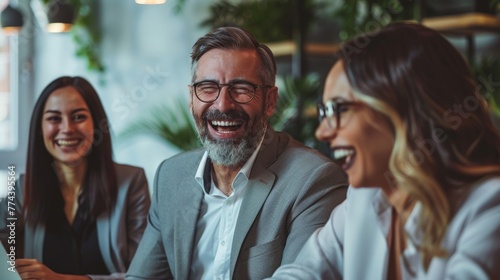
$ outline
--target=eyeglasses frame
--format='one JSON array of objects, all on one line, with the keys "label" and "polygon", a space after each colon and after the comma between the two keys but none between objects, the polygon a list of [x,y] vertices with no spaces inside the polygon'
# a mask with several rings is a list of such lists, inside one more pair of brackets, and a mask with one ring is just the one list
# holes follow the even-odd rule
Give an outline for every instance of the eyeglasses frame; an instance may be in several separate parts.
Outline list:
[{"label": "eyeglasses frame", "polygon": [[[317,110],[318,120],[320,125],[324,119],[327,119],[327,125],[332,129],[336,130],[340,128],[341,108],[343,107],[347,107],[351,106],[360,105],[360,103],[355,101],[339,101],[331,99],[324,103],[322,102],[317,102]],[[334,113],[330,115],[327,114],[326,110],[329,106]],[[333,128],[330,120],[333,116],[334,114],[335,120],[335,126]],[[334,105],[337,108],[335,110]],[[330,104],[335,104],[333,105],[328,105]]]},{"label": "eyeglasses frame", "polygon": [[[246,84],[251,86],[255,89],[254,90],[252,97],[250,100],[246,102],[242,102],[236,101],[233,97],[230,92],[228,92],[231,99],[233,101],[239,104],[247,104],[251,102],[255,97],[257,89],[260,88],[264,90],[264,89],[273,87],[274,86],[266,85],[259,85],[243,80],[234,81],[229,83],[223,84],[219,84],[218,82],[211,80],[203,80],[201,81],[195,82],[191,84],[191,85],[198,100],[204,103],[210,103],[214,102],[219,98],[222,88],[226,86],[229,88],[234,85],[237,84]],[[217,96],[214,100],[210,101],[207,101],[201,100],[196,91],[196,86],[205,82],[210,82],[216,84],[218,87],[218,92]]]}]

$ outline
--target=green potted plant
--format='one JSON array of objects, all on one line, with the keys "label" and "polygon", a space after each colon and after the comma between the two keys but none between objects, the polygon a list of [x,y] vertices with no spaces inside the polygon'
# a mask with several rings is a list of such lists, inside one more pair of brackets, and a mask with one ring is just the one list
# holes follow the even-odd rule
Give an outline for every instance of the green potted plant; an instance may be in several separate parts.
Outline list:
[{"label": "green potted plant", "polygon": [[167,143],[176,147],[181,151],[185,151],[201,147],[193,121],[189,107],[186,102],[179,98],[168,105],[161,104],[151,109],[149,114],[145,117],[138,120],[125,129],[119,136],[122,137],[130,137],[139,134],[149,134],[157,137]]}]

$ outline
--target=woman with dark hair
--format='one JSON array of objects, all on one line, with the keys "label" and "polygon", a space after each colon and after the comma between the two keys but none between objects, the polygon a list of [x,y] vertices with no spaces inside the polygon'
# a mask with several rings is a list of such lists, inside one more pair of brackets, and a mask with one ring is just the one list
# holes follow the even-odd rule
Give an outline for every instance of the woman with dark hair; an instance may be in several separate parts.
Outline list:
[{"label": "woman with dark hair", "polygon": [[[151,202],[147,183],[143,169],[131,166],[114,163],[112,159],[112,148],[108,120],[96,91],[88,81],[80,77],[60,77],[49,84],[42,92],[34,108],[31,120],[26,172],[20,181],[18,198],[23,197],[21,215],[24,221],[24,259],[16,259],[16,268],[22,279],[112,279],[123,278],[135,252],[146,225],[146,217]],[[1,212],[8,208],[3,206]]]},{"label": "woman with dark hair", "polygon": [[367,45],[356,46],[356,40],[344,43],[341,49],[340,58],[328,75],[322,101],[317,107],[321,122],[315,136],[328,144],[333,158],[348,173],[351,186],[346,201],[335,209],[326,225],[314,233],[293,264],[281,267],[274,274],[275,279],[500,279],[500,136],[492,124],[486,107],[465,61],[452,45],[436,32],[418,24],[396,23],[364,38]]}]

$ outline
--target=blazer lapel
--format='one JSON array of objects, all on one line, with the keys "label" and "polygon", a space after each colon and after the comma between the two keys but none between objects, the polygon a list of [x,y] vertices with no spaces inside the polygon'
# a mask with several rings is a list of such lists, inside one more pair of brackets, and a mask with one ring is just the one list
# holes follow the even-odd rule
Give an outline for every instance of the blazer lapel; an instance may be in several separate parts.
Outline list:
[{"label": "blazer lapel", "polygon": [[185,182],[180,182],[180,186],[191,186],[189,187],[184,187],[181,195],[177,196],[178,202],[176,212],[174,216],[176,230],[174,243],[175,253],[175,264],[176,278],[181,279],[188,279],[190,273],[192,253],[194,246],[194,239],[196,231],[196,226],[201,206],[201,202],[203,197],[203,192],[196,182],[192,183],[190,179],[194,178],[194,174],[193,177],[184,179]]},{"label": "blazer lapel", "polygon": [[[111,258],[111,253],[115,251],[110,240],[114,240],[114,237],[116,233],[114,229],[110,225],[110,216],[109,211],[105,211],[105,213],[102,213],[96,220],[96,225],[98,238],[98,242],[99,248],[103,253],[101,254],[105,264],[109,271],[111,265],[113,268],[113,262]],[[110,253],[105,253],[109,251]]]},{"label": "blazer lapel", "polygon": [[276,176],[265,168],[272,164],[283,150],[288,142],[286,139],[283,139],[275,132],[272,129],[268,128],[258,155],[254,163],[247,187],[246,188],[235,229],[231,254],[230,269],[232,278],[238,256],[245,238],[256,218],[274,184]]},{"label": "blazer lapel", "polygon": [[269,193],[271,190],[275,180],[275,175],[266,170],[262,170],[258,177],[248,182],[242,203],[235,230],[233,239],[233,243],[231,253],[231,277],[234,270],[235,264],[245,238],[256,218]]}]

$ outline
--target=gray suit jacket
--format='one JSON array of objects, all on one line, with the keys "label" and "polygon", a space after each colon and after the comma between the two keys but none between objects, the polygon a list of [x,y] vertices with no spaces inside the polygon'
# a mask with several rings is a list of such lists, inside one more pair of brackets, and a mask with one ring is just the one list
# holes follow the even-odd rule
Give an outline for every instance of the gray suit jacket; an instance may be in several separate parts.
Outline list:
[{"label": "gray suit jacket", "polygon": [[[99,248],[106,266],[113,275],[91,275],[91,279],[123,279],[126,271],[134,255],[146,226],[146,219],[148,211],[150,207],[150,196],[147,181],[143,169],[127,165],[115,164],[117,176],[118,192],[116,204],[111,213],[103,213],[97,218],[96,225],[98,237]],[[45,227],[41,225],[34,226],[26,223],[24,237],[24,257],[37,259],[38,261],[43,262],[43,246],[45,235]],[[22,200],[22,194],[20,191],[16,197],[17,200],[16,205],[20,205]],[[0,211],[0,218],[7,214]],[[16,190],[21,191],[20,186]],[[7,220],[2,217],[2,221]]]},{"label": "gray suit jacket", "polygon": [[[324,225],[334,207],[345,199],[347,178],[340,168],[320,153],[294,140],[287,133],[279,133],[268,129],[252,169],[241,207],[235,231],[231,256],[231,278],[236,279],[261,279],[272,275],[275,269],[282,264],[292,262],[305,242],[315,229]],[[155,180],[152,207],[149,215],[147,227],[137,252],[127,273],[126,279],[189,279],[190,274],[196,226],[203,199],[203,191],[195,179],[195,173],[205,150],[201,149],[180,154],[164,161],[158,168]]]}]

